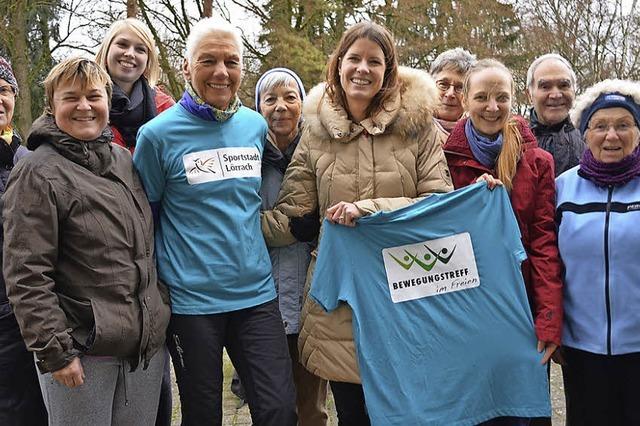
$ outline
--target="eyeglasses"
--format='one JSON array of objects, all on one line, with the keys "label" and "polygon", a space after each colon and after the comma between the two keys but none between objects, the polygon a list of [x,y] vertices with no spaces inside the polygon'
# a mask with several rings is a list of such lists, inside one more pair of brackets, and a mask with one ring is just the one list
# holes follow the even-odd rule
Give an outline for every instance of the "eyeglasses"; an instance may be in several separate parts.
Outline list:
[{"label": "eyeglasses", "polygon": [[15,93],[13,89],[13,87],[4,85],[5,86],[0,86],[0,96],[5,97],[13,96]]},{"label": "eyeglasses", "polygon": [[447,80],[436,80],[436,85],[438,89],[444,92],[448,91],[450,87],[453,87],[455,93],[457,94],[461,94],[463,90],[463,85],[459,83],[453,83]]},{"label": "eyeglasses", "polygon": [[601,122],[597,122],[587,128],[598,136],[602,136],[606,135],[612,127],[618,136],[625,136],[635,128],[636,124],[627,120],[622,122],[613,123]]}]

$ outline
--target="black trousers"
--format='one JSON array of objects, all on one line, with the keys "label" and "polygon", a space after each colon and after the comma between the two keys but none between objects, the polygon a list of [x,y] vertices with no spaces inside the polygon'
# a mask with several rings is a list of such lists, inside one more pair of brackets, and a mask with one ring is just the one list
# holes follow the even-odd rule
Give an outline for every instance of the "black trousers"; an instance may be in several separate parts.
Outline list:
[{"label": "black trousers", "polygon": [[640,382],[640,353],[610,356],[596,354],[567,347],[563,347],[566,365],[562,367],[567,411],[567,425],[572,426],[609,425],[607,426],[640,425],[640,408],[638,391]]},{"label": "black trousers", "polygon": [[46,426],[48,421],[47,414],[42,398],[35,365],[33,355],[27,351],[14,316],[11,315],[0,319],[0,425],[7,426]]},{"label": "black trousers", "polygon": [[340,426],[370,426],[370,420],[367,412],[362,385],[350,383],[330,381],[330,385],[333,395],[339,423]]},{"label": "black trousers", "polygon": [[258,426],[295,426],[297,422],[295,389],[293,384],[291,364],[285,333],[276,299],[264,304],[242,310],[210,315],[172,315],[168,330],[168,344],[176,375],[180,395],[182,415],[182,425],[222,425],[223,346],[225,347],[244,385],[253,423]]}]

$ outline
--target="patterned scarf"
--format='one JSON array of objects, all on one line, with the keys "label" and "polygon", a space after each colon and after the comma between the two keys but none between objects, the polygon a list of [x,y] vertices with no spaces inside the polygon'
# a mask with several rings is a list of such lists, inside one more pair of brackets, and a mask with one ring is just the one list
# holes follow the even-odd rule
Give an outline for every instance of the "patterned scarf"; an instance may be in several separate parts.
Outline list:
[{"label": "patterned scarf", "polygon": [[503,142],[503,137],[501,132],[496,139],[492,140],[479,134],[474,127],[470,119],[468,119],[465,124],[465,134],[474,157],[476,160],[489,169],[493,169],[499,154],[500,154]]},{"label": "patterned scarf", "polygon": [[179,102],[186,110],[204,120],[222,122],[226,121],[234,115],[242,105],[240,99],[236,96],[230,103],[229,107],[225,110],[220,110],[208,104],[197,95],[190,83],[188,83],[182,98]]},{"label": "patterned scarf", "polygon": [[624,185],[632,179],[640,175],[640,146],[637,146],[632,153],[621,160],[617,162],[609,163],[604,163],[595,159],[590,149],[586,149],[583,154],[578,172],[580,176],[593,182],[597,185],[603,187],[612,185],[617,186]]}]

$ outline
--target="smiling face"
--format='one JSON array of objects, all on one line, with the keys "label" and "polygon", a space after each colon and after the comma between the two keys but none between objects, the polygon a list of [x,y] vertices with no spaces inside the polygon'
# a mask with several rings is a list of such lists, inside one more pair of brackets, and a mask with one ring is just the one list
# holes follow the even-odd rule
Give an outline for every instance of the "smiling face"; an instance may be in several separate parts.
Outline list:
[{"label": "smiling face", "polygon": [[344,91],[350,112],[362,111],[366,110],[373,99],[383,86],[385,69],[385,57],[383,52],[379,45],[373,41],[366,38],[359,38],[352,44],[341,59],[339,67],[340,82],[341,86]]},{"label": "smiling face", "polygon": [[496,68],[486,68],[469,76],[467,89],[463,99],[463,103],[476,130],[484,136],[493,137],[497,136],[510,116],[512,101],[512,80],[510,75],[502,69]]},{"label": "smiling face", "polygon": [[12,121],[15,103],[15,95],[12,87],[4,79],[0,79],[0,132],[4,131],[10,126]]},{"label": "smiling face", "polygon": [[285,140],[291,142],[297,134],[301,111],[302,102],[296,83],[288,85],[280,85],[272,88],[261,95],[260,108],[262,114],[267,121],[269,128],[274,134],[278,140]]},{"label": "smiling face", "polygon": [[149,55],[148,46],[129,29],[123,29],[113,40],[109,47],[106,60],[108,73],[115,84],[116,84],[126,92],[129,93],[134,83],[142,76],[146,69]]},{"label": "smiling face", "polygon": [[462,92],[464,76],[462,73],[449,69],[444,69],[434,76],[440,97],[440,104],[435,114],[438,119],[449,121],[457,121],[462,115],[464,111],[462,103]]},{"label": "smiling face", "polygon": [[617,162],[631,154],[639,142],[640,132],[634,120],[633,116],[627,109],[619,107],[601,109],[595,112],[589,121],[588,128],[585,134],[585,138],[588,147],[596,160],[606,163]]},{"label": "smiling face", "polygon": [[59,129],[76,139],[84,141],[89,141],[98,138],[107,125],[109,113],[108,96],[105,87],[98,87],[91,85],[84,86],[78,81],[61,81],[54,90],[52,108],[55,121]]},{"label": "smiling face", "polygon": [[566,119],[573,104],[575,97],[575,90],[570,73],[566,66],[558,60],[550,59],[539,64],[534,73],[532,86],[528,90],[529,99],[535,109],[537,117],[542,124],[551,125],[557,124]]},{"label": "smiling face", "polygon": [[185,77],[191,84],[197,95],[208,104],[218,109],[223,110],[227,109],[230,103],[235,97],[241,81],[241,74],[242,68],[241,57],[232,35],[224,33],[216,33],[203,38],[196,47],[192,58],[185,58],[183,69]]}]

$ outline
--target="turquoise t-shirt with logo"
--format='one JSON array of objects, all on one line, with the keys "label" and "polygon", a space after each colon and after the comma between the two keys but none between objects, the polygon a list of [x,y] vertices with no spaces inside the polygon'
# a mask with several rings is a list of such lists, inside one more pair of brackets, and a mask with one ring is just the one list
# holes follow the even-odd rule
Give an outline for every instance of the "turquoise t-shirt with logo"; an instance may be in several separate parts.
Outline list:
[{"label": "turquoise t-shirt with logo", "polygon": [[155,236],[159,278],[167,285],[170,291],[173,314],[212,314],[252,307],[276,298],[275,288],[271,275],[271,264],[260,226],[260,210],[261,158],[267,130],[266,122],[259,114],[243,106],[226,122],[205,121],[185,110],[179,103],[144,125],[139,131],[133,159],[150,202],[160,204],[159,226]]},{"label": "turquoise t-shirt with logo", "polygon": [[348,303],[353,311],[353,328],[359,367],[368,411],[373,425],[473,425],[500,416],[533,417],[551,416],[546,367],[540,364],[542,355],[535,350],[537,342],[520,266],[526,256],[520,240],[520,233],[505,190],[501,188],[490,191],[483,182],[448,194],[436,194],[408,207],[390,212],[382,212],[360,219],[354,229],[325,222],[310,294],[327,312],[336,309],[341,301]]}]

